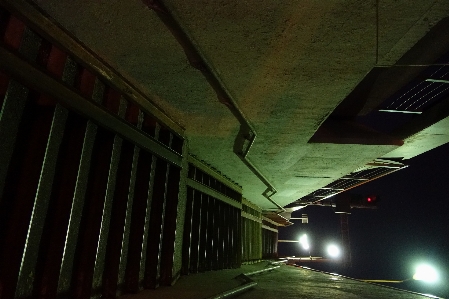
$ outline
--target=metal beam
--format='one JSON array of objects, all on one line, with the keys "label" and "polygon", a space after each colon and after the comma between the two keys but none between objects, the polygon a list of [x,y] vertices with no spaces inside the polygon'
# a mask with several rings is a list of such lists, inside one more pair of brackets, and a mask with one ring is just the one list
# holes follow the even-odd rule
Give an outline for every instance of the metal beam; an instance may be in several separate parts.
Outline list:
[{"label": "metal beam", "polygon": [[209,195],[226,203],[239,209],[242,209],[242,204],[206,186],[196,181],[189,178],[187,178],[187,185],[201,192]]},{"label": "metal beam", "polygon": [[46,73],[36,68],[29,63],[20,58],[5,48],[0,45],[0,68],[15,77],[20,81],[24,81],[28,85],[37,90],[58,99],[61,104],[74,110],[94,120],[102,126],[112,130],[126,139],[168,161],[180,167],[182,163],[182,157],[177,153],[167,148],[127,123],[117,116],[111,114],[96,104],[86,99],[70,88],[64,85]]}]

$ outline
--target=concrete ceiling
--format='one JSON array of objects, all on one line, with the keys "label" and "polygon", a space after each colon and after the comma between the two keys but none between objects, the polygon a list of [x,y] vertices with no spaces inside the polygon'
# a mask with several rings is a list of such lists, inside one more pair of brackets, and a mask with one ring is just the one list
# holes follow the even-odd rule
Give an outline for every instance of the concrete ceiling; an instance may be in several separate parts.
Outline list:
[{"label": "concrete ceiling", "polygon": [[[389,0],[275,1],[271,0],[247,1],[176,1],[170,0],[160,1],[166,12],[148,9],[158,1],[124,0],[34,0],[37,4],[66,29],[141,89],[174,120],[184,127],[191,153],[215,167],[243,187],[244,197],[265,209],[275,207],[261,194],[268,188],[241,160],[233,151],[234,141],[240,126],[239,122],[227,107],[218,100],[216,94],[202,73],[191,65],[180,43],[161,20],[160,15],[168,12],[187,37],[251,125],[257,135],[247,157],[278,191],[272,198],[283,206],[288,204],[380,157],[409,158],[449,141],[447,120],[439,118],[438,123],[412,136],[404,136],[404,146],[376,136],[377,142],[365,142],[356,138],[345,142],[343,137],[337,142],[316,135],[320,142],[311,142],[312,138],[338,105],[376,68],[390,69],[424,37],[442,20],[449,16],[449,3],[445,0],[438,1],[420,0]],[[373,101],[355,97],[348,106],[360,105],[359,115],[371,111],[370,103],[382,102],[386,96],[378,91],[395,90],[408,82],[391,83],[391,77],[384,77],[366,97],[373,96]],[[420,50],[429,52],[435,45],[429,44]],[[404,79],[417,72],[413,69],[404,74]],[[422,64],[432,64],[435,54]]]}]

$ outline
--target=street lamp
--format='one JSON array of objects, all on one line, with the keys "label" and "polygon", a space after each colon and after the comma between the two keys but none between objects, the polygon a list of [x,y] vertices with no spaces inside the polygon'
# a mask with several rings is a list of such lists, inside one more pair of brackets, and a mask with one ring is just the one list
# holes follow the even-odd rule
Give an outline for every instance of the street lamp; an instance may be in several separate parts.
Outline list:
[{"label": "street lamp", "polygon": [[335,258],[339,257],[340,255],[340,251],[339,247],[333,244],[332,244],[327,247],[327,252],[330,257]]},{"label": "street lamp", "polygon": [[413,279],[416,280],[421,280],[427,282],[436,282],[438,279],[438,274],[436,270],[432,267],[428,265],[424,264],[417,266],[415,274],[413,275]]},{"label": "street lamp", "polygon": [[304,234],[300,237],[299,242],[303,248],[304,249],[309,251],[309,257],[311,260],[310,245],[308,241],[308,238],[306,234]]}]

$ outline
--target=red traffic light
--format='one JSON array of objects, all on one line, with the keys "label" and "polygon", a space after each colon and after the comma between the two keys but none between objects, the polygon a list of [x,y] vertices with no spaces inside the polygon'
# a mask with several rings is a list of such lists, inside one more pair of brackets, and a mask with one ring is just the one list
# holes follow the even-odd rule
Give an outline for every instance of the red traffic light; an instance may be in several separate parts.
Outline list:
[{"label": "red traffic light", "polygon": [[370,204],[375,204],[377,200],[377,197],[375,196],[367,196],[366,198],[366,202]]}]

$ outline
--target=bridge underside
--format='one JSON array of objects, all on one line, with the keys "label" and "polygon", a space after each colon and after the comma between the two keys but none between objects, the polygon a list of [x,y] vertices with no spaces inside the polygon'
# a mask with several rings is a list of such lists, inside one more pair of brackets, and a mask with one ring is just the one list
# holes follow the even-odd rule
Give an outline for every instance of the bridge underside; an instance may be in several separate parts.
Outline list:
[{"label": "bridge underside", "polygon": [[61,1],[1,0],[0,11],[0,298],[113,297],[175,283],[182,274],[236,268],[246,263],[276,257],[278,228],[289,224],[288,213],[408,166],[407,160],[449,141],[449,23],[449,5],[444,1],[420,1],[412,6],[406,1],[335,1],[331,3],[259,1],[228,3],[201,1],[182,3],[175,1]]}]

